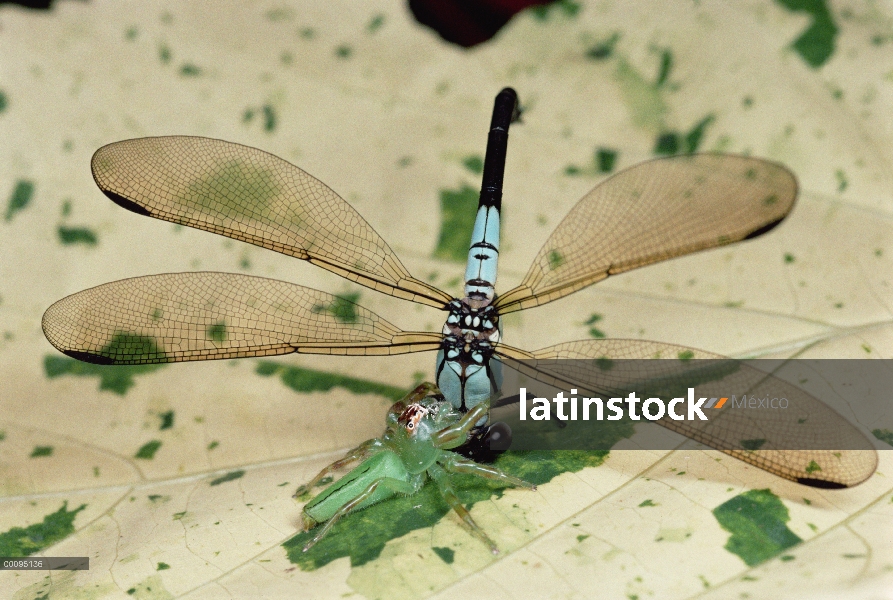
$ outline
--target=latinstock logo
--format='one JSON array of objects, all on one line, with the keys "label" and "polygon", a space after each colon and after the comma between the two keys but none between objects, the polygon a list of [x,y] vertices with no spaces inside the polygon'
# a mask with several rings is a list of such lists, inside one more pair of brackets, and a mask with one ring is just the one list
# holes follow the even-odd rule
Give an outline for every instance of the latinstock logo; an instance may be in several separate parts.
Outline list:
[{"label": "latinstock logo", "polygon": [[[550,402],[545,398],[535,397],[530,399],[530,408],[528,409],[527,389],[521,386],[519,394],[519,419],[524,422],[529,418],[536,421],[551,421],[553,403],[556,418],[561,421],[594,420],[618,421],[627,418],[636,421],[644,419],[654,421],[667,417],[677,421],[708,421],[709,417],[702,410],[717,410],[723,408],[731,398],[733,404],[737,403],[736,396],[726,397],[696,397],[694,388],[688,387],[687,397],[677,397],[667,401],[658,397],[640,398],[636,392],[631,392],[625,398],[615,397],[604,400],[598,397],[576,397],[578,389],[571,389],[569,397],[565,397],[565,393],[560,390]],[[751,408],[743,395],[738,408]],[[677,409],[683,410],[680,414]]]}]

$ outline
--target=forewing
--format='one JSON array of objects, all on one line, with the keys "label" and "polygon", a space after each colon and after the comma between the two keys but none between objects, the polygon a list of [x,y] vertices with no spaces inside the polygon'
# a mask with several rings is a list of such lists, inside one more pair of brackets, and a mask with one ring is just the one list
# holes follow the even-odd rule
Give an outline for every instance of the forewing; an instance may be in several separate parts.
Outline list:
[{"label": "forewing", "polygon": [[123,207],[138,213],[216,233],[309,261],[358,283],[398,297],[442,308],[451,296],[412,277],[391,249],[356,210],[323,183],[285,160],[257,149],[219,140],[197,137],[173,136],[135,139],[118,142],[102,147],[94,154],[91,165],[95,182],[107,196]]},{"label": "forewing", "polygon": [[790,171],[776,163],[742,156],[718,154],[697,154],[661,158],[639,164],[618,173],[601,183],[579,201],[546,241],[521,284],[498,298],[495,303],[502,314],[546,303],[588,286],[611,275],[656,262],[760,235],[777,225],[791,210],[797,193],[796,179]]},{"label": "forewing", "polygon": [[[596,339],[563,343],[530,353],[499,345],[497,352],[506,364],[532,378],[565,390],[576,388],[579,392],[605,398],[617,396],[618,390],[638,389],[642,386],[678,386],[681,382],[697,381],[697,396],[727,397],[731,390],[742,390],[761,398],[770,392],[773,397],[785,397],[796,410],[752,410],[729,408],[710,412],[709,421],[677,421],[666,417],[656,421],[660,425],[784,478],[817,487],[850,487],[867,479],[876,469],[878,458],[873,446],[863,434],[827,405],[793,385],[739,361],[682,346],[642,340]],[[844,450],[755,450],[746,448],[756,442],[769,447],[800,448],[840,448]],[[617,362],[631,359],[669,359],[649,362],[647,369],[642,362]],[[705,370],[700,370],[698,359],[714,359]],[[732,440],[741,440],[741,449],[733,447]],[[584,362],[554,359],[591,359]]]},{"label": "forewing", "polygon": [[286,282],[244,275],[212,272],[192,272],[148,276],[117,281],[79,292],[56,302],[44,314],[42,324],[47,339],[60,351],[78,359],[101,364],[145,364],[277,355],[295,352],[322,354],[395,354],[438,349],[442,335],[404,332],[367,309],[330,294]]}]

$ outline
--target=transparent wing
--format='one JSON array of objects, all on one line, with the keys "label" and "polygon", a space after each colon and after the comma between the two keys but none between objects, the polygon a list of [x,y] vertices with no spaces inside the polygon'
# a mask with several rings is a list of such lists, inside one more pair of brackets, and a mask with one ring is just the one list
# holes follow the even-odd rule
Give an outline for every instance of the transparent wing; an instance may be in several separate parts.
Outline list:
[{"label": "transparent wing", "polygon": [[360,284],[398,297],[441,308],[451,300],[451,296],[411,276],[388,245],[352,207],[323,183],[286,161],[257,149],[219,140],[197,137],[173,136],[135,139],[118,142],[100,148],[93,156],[91,165],[95,182],[109,198],[131,211],[223,235],[306,260]]},{"label": "transparent wing", "polygon": [[655,159],[623,170],[601,183],[579,201],[546,241],[520,285],[497,298],[495,304],[502,314],[547,303],[590,285],[611,275],[663,260],[757,236],[773,228],[790,212],[798,191],[794,175],[781,165],[760,159],[720,154],[696,154]]},{"label": "transparent wing", "polygon": [[[532,353],[500,345],[496,351],[507,365],[536,380],[567,390],[572,388],[601,397],[611,397],[612,391],[634,389],[647,379],[659,386],[690,384],[698,375],[698,359],[713,359],[697,383],[697,396],[718,397],[729,396],[729,390],[744,390],[760,398],[771,391],[772,396],[789,398],[792,410],[751,410],[730,408],[711,412],[708,421],[677,421],[667,418],[656,421],[660,425],[784,478],[817,487],[850,487],[867,479],[876,469],[878,457],[871,443],[862,433],[824,403],[791,384],[739,361],[682,346],[642,340],[600,339],[569,342],[545,348]],[[747,450],[748,442],[769,446],[792,448],[842,448],[846,450]],[[656,358],[677,360],[648,361],[647,369],[643,363],[627,362],[616,364],[609,361]],[[556,359],[596,359],[585,362]],[[729,442],[742,441],[740,450]],[[680,368],[680,359],[692,368]]]},{"label": "transparent wing", "polygon": [[45,336],[57,349],[74,358],[100,364],[145,364],[278,355],[292,353],[371,355],[399,354],[437,349],[443,336],[432,333],[406,333],[368,310],[336,296],[286,282],[244,275],[212,272],[192,272],[149,276],[116,281],[76,293],[53,304],[44,314],[42,324]]}]

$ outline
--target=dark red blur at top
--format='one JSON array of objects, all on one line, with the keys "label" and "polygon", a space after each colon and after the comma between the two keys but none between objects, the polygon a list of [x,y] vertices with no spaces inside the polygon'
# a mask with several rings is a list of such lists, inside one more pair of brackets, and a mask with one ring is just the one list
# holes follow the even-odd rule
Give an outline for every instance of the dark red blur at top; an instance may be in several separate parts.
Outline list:
[{"label": "dark red blur at top", "polygon": [[517,13],[532,6],[549,4],[551,0],[409,0],[408,4],[410,9],[418,22],[435,30],[446,41],[465,47],[472,47],[490,39]]}]

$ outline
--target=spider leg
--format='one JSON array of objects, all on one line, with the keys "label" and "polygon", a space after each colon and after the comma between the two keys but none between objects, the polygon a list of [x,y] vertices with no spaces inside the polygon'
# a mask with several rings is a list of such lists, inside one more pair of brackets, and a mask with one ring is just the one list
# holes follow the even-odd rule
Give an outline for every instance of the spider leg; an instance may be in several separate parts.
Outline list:
[{"label": "spider leg", "polygon": [[510,475],[495,467],[478,463],[465,459],[459,455],[451,452],[446,454],[447,458],[439,462],[447,472],[469,474],[504,483],[511,486],[528,488],[533,491],[537,489],[536,485],[523,480],[514,476]]},{"label": "spider leg", "polygon": [[368,458],[371,453],[382,445],[382,441],[376,438],[367,441],[346,453],[344,457],[332,463],[325,467],[311,480],[298,488],[293,497],[297,498],[310,490],[317,485],[320,481],[333,472],[338,470],[349,464]]},{"label": "spider leg", "polygon": [[425,382],[420,384],[403,399],[403,402],[408,405],[419,402],[425,398],[432,395],[439,395],[439,388],[433,383],[429,382]]},{"label": "spider leg", "polygon": [[476,405],[463,416],[457,423],[444,428],[432,435],[432,441],[435,447],[443,449],[458,447],[466,441],[469,431],[475,426],[477,422],[486,417],[489,411],[490,405],[489,399]]},{"label": "spider leg", "polygon": [[383,477],[374,481],[360,494],[339,508],[314,537],[304,546],[303,551],[306,552],[329,532],[336,522],[373,495],[380,485],[395,494],[400,493],[410,495],[418,491],[424,481],[422,476],[409,481],[388,477]]},{"label": "spider leg", "polygon": [[437,484],[442,496],[451,508],[456,512],[473,535],[486,544],[494,555],[499,554],[499,550],[495,543],[490,539],[480,526],[478,526],[456,495],[449,480],[449,476],[447,472],[435,464],[428,468],[428,473]]}]

